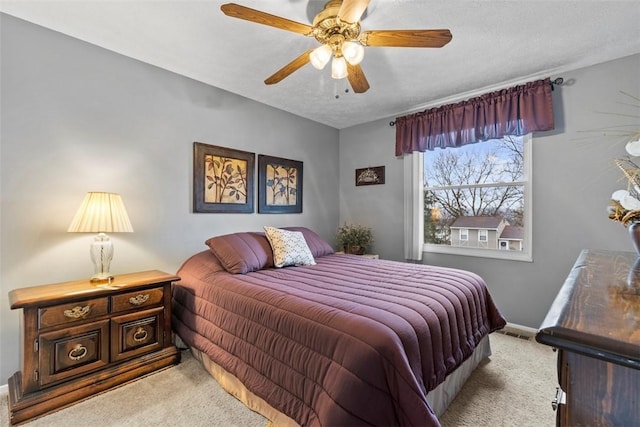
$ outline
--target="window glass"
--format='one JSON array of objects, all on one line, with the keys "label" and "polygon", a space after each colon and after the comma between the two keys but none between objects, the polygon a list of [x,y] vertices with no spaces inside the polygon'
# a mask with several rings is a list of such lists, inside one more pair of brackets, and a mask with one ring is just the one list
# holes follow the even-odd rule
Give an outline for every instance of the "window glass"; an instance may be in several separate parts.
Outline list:
[{"label": "window glass", "polygon": [[530,226],[527,222],[530,216],[530,135],[521,137],[509,136],[502,139],[486,141],[454,148],[438,149],[424,153],[424,234],[425,250],[434,252],[461,253],[468,255],[507,257],[506,252],[514,252],[513,258],[530,259]]}]

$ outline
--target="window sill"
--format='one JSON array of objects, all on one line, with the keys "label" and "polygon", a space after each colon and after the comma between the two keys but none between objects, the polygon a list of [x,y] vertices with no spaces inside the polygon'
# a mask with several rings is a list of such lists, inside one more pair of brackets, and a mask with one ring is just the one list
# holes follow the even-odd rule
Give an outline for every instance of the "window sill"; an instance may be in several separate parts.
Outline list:
[{"label": "window sill", "polygon": [[532,254],[529,252],[495,250],[445,246],[441,245],[436,245],[424,244],[423,253],[429,254],[430,253],[477,257],[497,259],[513,261],[529,262],[533,262]]}]

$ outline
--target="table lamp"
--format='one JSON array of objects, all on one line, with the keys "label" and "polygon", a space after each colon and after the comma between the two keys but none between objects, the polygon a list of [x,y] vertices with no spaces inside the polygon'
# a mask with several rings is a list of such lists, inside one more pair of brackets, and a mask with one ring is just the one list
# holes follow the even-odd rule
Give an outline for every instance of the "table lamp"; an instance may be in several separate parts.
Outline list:
[{"label": "table lamp", "polygon": [[93,282],[111,282],[114,278],[110,273],[110,266],[113,256],[113,244],[105,233],[118,232],[134,232],[122,201],[119,194],[100,192],[88,192],[68,229],[67,232],[91,232],[98,233],[91,245],[90,254],[95,267],[95,274],[89,279]]}]

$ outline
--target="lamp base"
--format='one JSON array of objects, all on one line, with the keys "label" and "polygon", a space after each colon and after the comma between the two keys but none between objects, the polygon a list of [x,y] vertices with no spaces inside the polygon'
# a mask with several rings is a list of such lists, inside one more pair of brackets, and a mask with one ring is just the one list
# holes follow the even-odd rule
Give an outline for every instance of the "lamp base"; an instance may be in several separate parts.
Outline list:
[{"label": "lamp base", "polygon": [[90,254],[95,267],[93,275],[90,280],[93,283],[109,283],[114,279],[110,272],[110,265],[113,255],[113,246],[108,236],[104,233],[99,233],[94,239],[91,245]]}]

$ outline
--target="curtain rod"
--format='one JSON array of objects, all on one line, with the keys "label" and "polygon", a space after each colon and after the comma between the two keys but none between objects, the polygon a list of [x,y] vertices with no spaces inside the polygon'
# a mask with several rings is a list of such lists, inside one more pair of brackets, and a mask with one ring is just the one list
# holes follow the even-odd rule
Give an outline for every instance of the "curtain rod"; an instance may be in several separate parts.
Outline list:
[{"label": "curtain rod", "polygon": [[[564,80],[562,77],[558,77],[553,80],[549,82],[552,91],[554,90],[554,86],[560,86],[563,84]],[[392,127],[395,126],[395,121],[391,121],[388,125]]]}]

